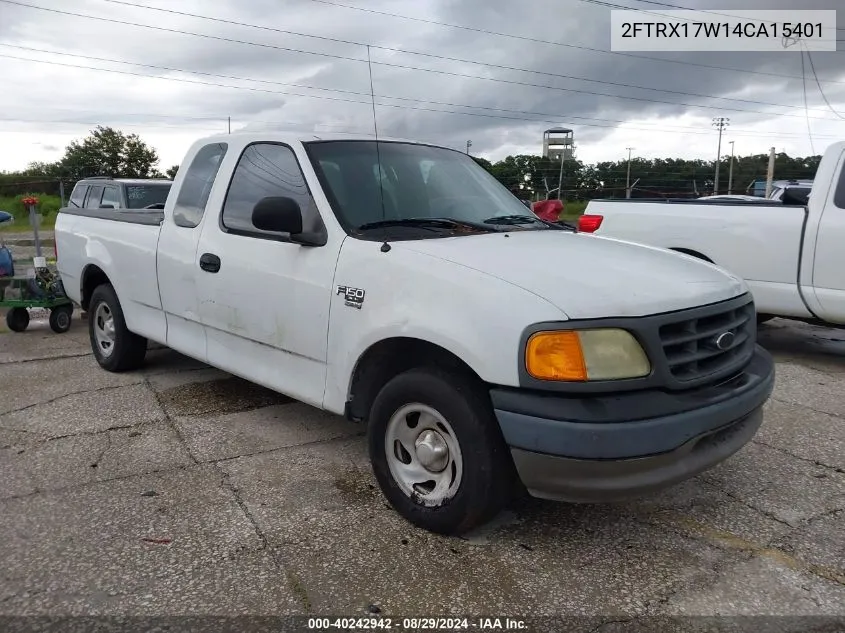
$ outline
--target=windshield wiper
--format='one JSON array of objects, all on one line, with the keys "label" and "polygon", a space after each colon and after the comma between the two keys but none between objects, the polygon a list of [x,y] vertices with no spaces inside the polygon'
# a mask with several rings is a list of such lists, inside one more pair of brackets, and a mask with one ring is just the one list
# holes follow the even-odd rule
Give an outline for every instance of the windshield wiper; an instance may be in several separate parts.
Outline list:
[{"label": "windshield wiper", "polygon": [[535,216],[527,215],[507,215],[503,216],[495,216],[484,220],[484,224],[499,225],[507,225],[514,226],[532,224],[541,224],[553,229],[562,230],[574,230],[575,227],[564,222],[558,223],[554,223]]},{"label": "windshield wiper", "polygon": [[476,230],[491,231],[491,227],[483,224],[449,218],[403,218],[399,219],[393,219],[376,221],[363,224],[357,227],[357,230],[368,230],[380,228],[401,227],[415,227],[435,229],[441,229],[471,228]]}]

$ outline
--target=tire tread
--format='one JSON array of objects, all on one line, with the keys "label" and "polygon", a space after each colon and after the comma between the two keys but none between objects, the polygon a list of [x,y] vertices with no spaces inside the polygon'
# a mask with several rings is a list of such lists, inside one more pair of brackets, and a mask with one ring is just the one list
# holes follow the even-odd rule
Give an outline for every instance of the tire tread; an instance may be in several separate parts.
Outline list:
[{"label": "tire tread", "polygon": [[[102,284],[93,291],[89,307],[90,315],[88,319],[90,343],[95,356],[100,366],[108,371],[117,373],[136,369],[143,365],[147,349],[147,339],[132,332],[127,328],[121,305],[112,284]],[[94,330],[96,318],[96,308],[100,302],[106,302],[112,312],[115,322],[116,339],[113,352],[109,357],[103,358],[98,354]]]}]

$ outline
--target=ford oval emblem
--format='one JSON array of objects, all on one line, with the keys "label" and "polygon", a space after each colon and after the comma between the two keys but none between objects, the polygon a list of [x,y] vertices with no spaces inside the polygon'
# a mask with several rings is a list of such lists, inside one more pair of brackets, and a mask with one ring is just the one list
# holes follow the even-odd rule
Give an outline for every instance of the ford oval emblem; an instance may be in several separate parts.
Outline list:
[{"label": "ford oval emblem", "polygon": [[730,331],[719,334],[714,341],[716,347],[720,350],[726,350],[730,348],[733,344],[736,338],[734,333]]}]

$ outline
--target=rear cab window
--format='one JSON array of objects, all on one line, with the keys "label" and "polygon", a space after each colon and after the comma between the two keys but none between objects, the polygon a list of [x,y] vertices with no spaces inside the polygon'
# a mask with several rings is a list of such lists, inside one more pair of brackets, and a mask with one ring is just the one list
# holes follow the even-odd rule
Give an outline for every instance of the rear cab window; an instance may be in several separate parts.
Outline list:
[{"label": "rear cab window", "polygon": [[151,183],[149,184],[126,184],[125,187],[127,203],[127,208],[132,209],[163,208],[168,196],[172,183]]},{"label": "rear cab window", "polygon": [[84,202],[88,189],[88,184],[78,183],[74,188],[70,198],[68,206],[75,208],[81,208],[84,206]]},{"label": "rear cab window", "polygon": [[100,206],[110,208],[117,209],[121,208],[120,195],[118,187],[114,186],[106,186],[103,193]]},{"label": "rear cab window", "polygon": [[840,209],[845,209],[845,152],[843,152],[840,162],[838,178],[838,182],[835,189],[833,201],[835,206]]},{"label": "rear cab window", "polygon": [[203,217],[207,203],[221,163],[229,146],[225,143],[212,143],[202,147],[197,153],[191,163],[186,173],[179,190],[173,213],[173,222],[178,226],[186,228],[194,228],[198,226]]},{"label": "rear cab window", "polygon": [[85,209],[100,209],[101,200],[103,193],[104,187],[100,185],[91,185],[89,188],[85,203]]}]

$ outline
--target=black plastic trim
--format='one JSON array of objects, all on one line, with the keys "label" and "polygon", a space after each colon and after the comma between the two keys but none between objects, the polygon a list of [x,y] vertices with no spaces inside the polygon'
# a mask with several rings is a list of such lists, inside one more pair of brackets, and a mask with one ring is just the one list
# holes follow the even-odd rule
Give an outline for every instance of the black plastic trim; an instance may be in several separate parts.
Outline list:
[{"label": "black plastic trim", "polygon": [[835,206],[840,209],[845,209],[845,156],[842,156],[840,162],[840,168],[839,179],[834,194],[833,201]]},{"label": "black plastic trim", "polygon": [[[673,390],[684,390],[715,383],[741,371],[752,357],[756,340],[756,322],[752,314],[749,326],[750,334],[745,355],[740,361],[729,367],[689,381],[680,381],[671,374],[665,360],[662,342],[659,335],[659,328],[663,325],[676,322],[680,319],[693,319],[753,304],[751,293],[747,293],[731,299],[696,307],[639,317],[616,317],[535,323],[523,331],[517,353],[519,384],[521,388],[547,392],[577,393],[581,394],[617,392],[661,388]],[[651,374],[641,378],[577,382],[550,381],[535,379],[529,374],[525,365],[525,351],[528,340],[533,334],[543,331],[563,331],[593,328],[617,328],[627,330],[642,346],[652,367]]]},{"label": "black plastic trim", "polygon": [[117,209],[91,209],[83,208],[65,207],[59,210],[59,213],[84,217],[89,217],[127,223],[155,226],[160,225],[164,219],[164,214],[163,210],[147,210],[143,211],[139,210]]}]

